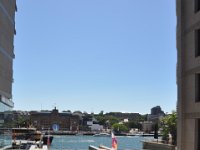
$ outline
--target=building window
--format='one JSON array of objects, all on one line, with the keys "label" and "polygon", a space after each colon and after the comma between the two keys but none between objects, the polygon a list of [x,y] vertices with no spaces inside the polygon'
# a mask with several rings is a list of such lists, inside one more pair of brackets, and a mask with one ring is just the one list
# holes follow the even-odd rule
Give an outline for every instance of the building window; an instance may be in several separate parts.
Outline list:
[{"label": "building window", "polygon": [[195,0],[194,7],[195,13],[197,13],[200,9],[200,0]]},{"label": "building window", "polygon": [[200,29],[196,29],[198,30],[195,30],[195,57],[196,57],[200,56]]},{"label": "building window", "polygon": [[196,141],[195,139],[196,143],[196,150],[200,150],[200,119],[198,119],[200,118],[196,119],[196,127],[195,131],[196,129],[196,135],[195,137]]},{"label": "building window", "polygon": [[200,102],[200,73],[196,73],[198,74],[195,74],[195,102]]}]

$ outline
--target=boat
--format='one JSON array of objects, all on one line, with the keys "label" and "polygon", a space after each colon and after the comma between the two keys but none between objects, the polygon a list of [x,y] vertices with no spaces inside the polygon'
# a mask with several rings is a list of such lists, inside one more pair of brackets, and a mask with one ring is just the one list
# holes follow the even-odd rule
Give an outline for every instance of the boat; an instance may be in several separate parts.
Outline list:
[{"label": "boat", "polygon": [[13,149],[12,150],[16,149],[31,150],[47,150],[48,146],[47,145],[43,145],[43,143],[44,142],[40,141],[35,142],[37,141],[22,140],[18,140],[10,146],[7,146],[2,149],[5,150],[9,150]]},{"label": "boat", "polygon": [[107,133],[97,133],[99,134],[95,134],[92,136],[99,137],[111,137],[111,134]]},{"label": "boat", "polygon": [[46,145],[37,146],[39,145],[31,145],[29,149],[27,150],[48,150],[48,146]]},{"label": "boat", "polygon": [[20,140],[24,140],[35,141],[39,141],[41,138],[42,133],[41,132],[36,130],[36,128],[12,128],[12,139],[13,141]]},{"label": "boat", "polygon": [[50,145],[53,139],[53,136],[42,134],[42,132],[36,130],[36,128],[12,128],[12,144],[11,149],[17,149],[34,150],[47,150],[49,145]]},{"label": "boat", "polygon": [[43,135],[42,140],[44,145],[51,145],[51,144],[53,140],[53,136],[51,135]]}]

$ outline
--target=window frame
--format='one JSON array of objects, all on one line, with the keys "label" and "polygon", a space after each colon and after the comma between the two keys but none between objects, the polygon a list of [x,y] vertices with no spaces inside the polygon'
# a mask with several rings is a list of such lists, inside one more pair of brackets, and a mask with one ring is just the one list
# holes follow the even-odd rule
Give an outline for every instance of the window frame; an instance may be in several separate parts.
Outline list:
[{"label": "window frame", "polygon": [[194,42],[196,43],[194,43],[195,51],[195,57],[199,57],[200,55],[200,29],[195,29],[194,34],[194,40],[195,38]]},{"label": "window frame", "polygon": [[195,73],[195,103],[196,103],[200,102],[200,73]]},{"label": "window frame", "polygon": [[194,0],[194,13],[198,13],[200,10],[200,1],[198,0]]}]

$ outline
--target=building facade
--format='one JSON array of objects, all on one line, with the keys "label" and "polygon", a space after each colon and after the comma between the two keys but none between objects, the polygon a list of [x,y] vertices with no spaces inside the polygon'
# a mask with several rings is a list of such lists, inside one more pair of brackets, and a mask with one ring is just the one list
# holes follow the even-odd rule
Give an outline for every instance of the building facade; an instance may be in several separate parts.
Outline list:
[{"label": "building facade", "polygon": [[178,54],[177,71],[178,98],[177,108],[178,114],[178,125],[177,129],[178,131],[177,144],[178,150],[200,150],[200,0],[176,0],[177,8],[176,7],[177,15],[177,50]]},{"label": "building facade", "polygon": [[56,108],[51,111],[46,111],[34,112],[30,112],[30,116],[31,124],[35,127],[40,130],[48,130],[48,129],[52,130],[71,131],[77,131],[79,130],[79,126],[80,118],[79,116],[68,112],[63,112],[59,113],[59,112]]},{"label": "building facade", "polygon": [[0,0],[0,148],[8,144],[10,144],[7,137],[4,136],[5,121],[5,117],[10,109],[11,111],[14,106],[14,104],[12,100],[12,93],[13,73],[13,60],[15,56],[14,53],[14,36],[16,32],[15,29],[15,12],[17,8],[16,5],[16,0]]},{"label": "building facade", "polygon": [[13,109],[14,104],[12,100],[12,92],[13,74],[13,60],[15,56],[14,53],[14,45],[15,25],[15,17],[16,5],[16,1],[14,0],[1,0],[0,3],[0,111],[11,110],[12,107]]},{"label": "building facade", "polygon": [[163,112],[160,106],[156,106],[152,108],[151,109],[151,115],[150,113],[147,117],[147,120],[153,122],[153,124],[160,123],[161,119],[165,116],[164,110]]},{"label": "building facade", "polygon": [[153,129],[153,122],[151,121],[146,121],[142,122],[142,128],[144,133],[150,133]]},{"label": "building facade", "polygon": [[151,109],[151,115],[157,115],[161,114],[164,115],[164,113],[161,108],[160,106],[156,106],[152,108]]}]

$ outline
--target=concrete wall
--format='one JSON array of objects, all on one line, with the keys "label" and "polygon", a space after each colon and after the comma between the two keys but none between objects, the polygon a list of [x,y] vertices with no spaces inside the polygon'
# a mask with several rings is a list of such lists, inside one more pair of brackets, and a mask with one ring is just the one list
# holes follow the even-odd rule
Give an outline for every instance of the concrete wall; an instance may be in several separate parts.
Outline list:
[{"label": "concrete wall", "polygon": [[143,149],[154,150],[175,150],[175,146],[171,145],[158,143],[150,142],[143,142]]},{"label": "concrete wall", "polygon": [[197,132],[196,125],[196,119],[200,118],[200,102],[195,102],[195,74],[200,72],[200,57],[195,57],[195,30],[200,28],[200,11],[196,13],[195,10],[195,0],[176,0],[177,8],[176,6],[177,18],[177,49],[178,53],[177,74],[178,96],[178,108],[177,106],[178,112],[178,133],[177,142],[178,150],[197,150],[196,145],[197,147],[196,130]]}]

